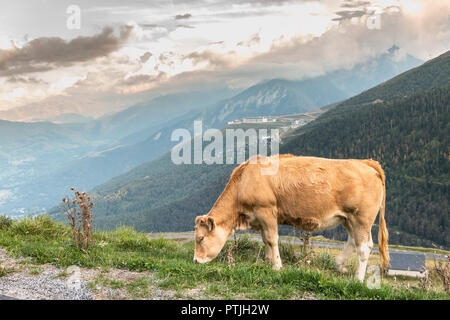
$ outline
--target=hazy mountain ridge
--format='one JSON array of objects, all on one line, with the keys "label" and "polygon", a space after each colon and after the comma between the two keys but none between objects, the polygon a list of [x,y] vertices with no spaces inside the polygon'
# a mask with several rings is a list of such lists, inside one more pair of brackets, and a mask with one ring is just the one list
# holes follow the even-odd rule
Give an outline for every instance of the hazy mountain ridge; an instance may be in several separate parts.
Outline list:
[{"label": "hazy mountain ridge", "polygon": [[450,74],[443,71],[450,69],[450,51],[441,55],[395,77],[363,92],[351,98],[337,104],[315,121],[310,123],[305,126],[298,129],[292,134],[295,135],[308,131],[317,126],[322,125],[326,122],[335,119],[348,112],[360,110],[368,106],[390,100],[398,99],[421,93],[433,88],[446,87],[450,82]]},{"label": "hazy mountain ridge", "polygon": [[[411,64],[416,64],[418,60],[408,57],[400,62],[394,60],[392,54],[383,54],[364,64],[358,65],[352,69],[338,71],[326,76],[298,81],[275,79],[259,83],[231,97],[235,91],[217,89],[162,96],[154,99],[145,104],[139,104],[114,114],[105,116],[92,121],[73,124],[62,124],[56,127],[67,134],[59,139],[65,143],[52,145],[48,144],[53,149],[50,157],[36,157],[36,152],[32,147],[26,152],[20,152],[20,158],[14,159],[17,163],[28,159],[27,165],[12,166],[7,162],[3,166],[9,173],[9,182],[2,180],[0,190],[8,190],[16,195],[0,206],[0,210],[8,212],[24,207],[47,208],[67,193],[71,186],[88,190],[147,161],[154,159],[168,150],[176,143],[170,139],[172,131],[178,128],[192,129],[194,119],[202,119],[204,128],[221,128],[229,121],[241,118],[262,115],[278,115],[307,111],[347,98],[347,93],[367,86],[373,81]],[[32,138],[40,142],[46,134],[44,130]],[[389,72],[385,74],[385,64],[399,64],[398,68],[389,68]],[[74,134],[80,144],[70,143]],[[22,145],[33,146],[28,141],[22,140]]]},{"label": "hazy mountain ridge", "polygon": [[124,108],[120,105],[116,105],[109,102],[103,102],[85,97],[79,97],[75,98],[71,96],[60,95],[58,96],[49,97],[41,101],[31,103],[6,110],[0,110],[0,119],[9,121],[30,122],[48,121],[56,117],[67,116],[71,114],[76,114],[85,117],[89,117],[96,118],[108,113],[116,112]]},{"label": "hazy mountain ridge", "polygon": [[206,127],[219,128],[224,126],[230,121],[246,117],[266,116],[301,113],[313,110],[348,98],[383,82],[424,62],[407,54],[399,60],[397,55],[399,48],[394,46],[386,52],[367,61],[356,65],[350,69],[338,70],[321,76],[303,80],[295,80],[275,79],[264,81],[253,86],[237,95],[203,111],[192,118],[201,119]]}]

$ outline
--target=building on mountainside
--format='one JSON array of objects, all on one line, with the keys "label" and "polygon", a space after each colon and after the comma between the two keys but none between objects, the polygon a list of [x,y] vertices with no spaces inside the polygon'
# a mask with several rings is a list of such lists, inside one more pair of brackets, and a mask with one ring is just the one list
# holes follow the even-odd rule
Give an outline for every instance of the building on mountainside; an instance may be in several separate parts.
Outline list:
[{"label": "building on mountainside", "polygon": [[315,119],[315,117],[307,114],[301,114],[299,115],[270,116],[256,117],[248,117],[246,118],[233,120],[228,122],[228,125],[245,124],[251,124],[272,123],[280,123],[282,126],[282,130],[286,131],[290,129],[297,128],[306,124]]}]

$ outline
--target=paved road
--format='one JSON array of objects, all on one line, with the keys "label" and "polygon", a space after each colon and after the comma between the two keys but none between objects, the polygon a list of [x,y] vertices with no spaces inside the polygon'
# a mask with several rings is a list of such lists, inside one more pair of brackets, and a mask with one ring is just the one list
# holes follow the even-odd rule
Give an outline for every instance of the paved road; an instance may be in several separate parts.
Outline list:
[{"label": "paved road", "polygon": [[[194,238],[194,233],[192,232],[172,233],[168,232],[166,233],[152,233],[147,235],[152,238],[158,238],[162,237],[166,239],[186,239],[190,240]],[[315,241],[311,241],[312,245],[323,248],[339,249],[343,249],[344,245],[340,243],[325,242]],[[415,255],[420,254],[423,252],[415,251],[410,251],[394,249],[389,249],[390,252],[395,253],[410,254]],[[424,253],[427,259],[435,259],[440,260],[447,258],[443,255],[431,253]],[[297,245],[303,245],[302,241],[298,239],[289,239],[280,237],[280,242],[292,242]],[[257,241],[262,241],[261,236],[254,234],[249,234],[250,238]],[[374,247],[373,252],[378,252],[378,248]],[[238,237],[245,235],[243,234],[237,234]],[[229,238],[232,239],[233,235]]]}]

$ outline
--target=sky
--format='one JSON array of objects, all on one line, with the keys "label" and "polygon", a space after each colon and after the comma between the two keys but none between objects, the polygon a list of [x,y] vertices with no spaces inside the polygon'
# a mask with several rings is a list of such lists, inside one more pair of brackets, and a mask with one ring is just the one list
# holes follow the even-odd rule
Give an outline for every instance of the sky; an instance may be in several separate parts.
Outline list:
[{"label": "sky", "polygon": [[265,79],[276,78],[301,79],[352,66],[384,52],[394,44],[401,48],[401,52],[413,55],[423,60],[434,58],[450,49],[450,0],[254,0],[182,0],[178,1],[156,0],[100,0],[96,1],[80,0],[16,0],[0,2],[0,111],[32,103],[44,103],[53,97],[66,97],[73,101],[90,99],[89,108],[95,108],[95,104],[127,105],[163,94],[210,88],[245,88]]}]

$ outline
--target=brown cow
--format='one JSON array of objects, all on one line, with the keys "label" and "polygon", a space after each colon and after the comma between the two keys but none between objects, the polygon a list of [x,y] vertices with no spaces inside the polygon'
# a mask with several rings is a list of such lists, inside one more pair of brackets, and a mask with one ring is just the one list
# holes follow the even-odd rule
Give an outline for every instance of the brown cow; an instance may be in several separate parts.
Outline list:
[{"label": "brown cow", "polygon": [[[260,230],[266,247],[266,256],[273,264],[274,269],[279,270],[282,266],[278,246],[278,224],[290,225],[305,231],[316,232],[342,224],[348,232],[348,241],[343,251],[336,259],[340,272],[346,273],[345,263],[356,248],[357,259],[356,278],[363,282],[370,252],[373,246],[371,228],[380,209],[379,246],[382,266],[385,270],[389,263],[387,243],[388,234],[384,218],[385,204],[385,175],[378,162],[371,160],[358,160],[350,159],[336,160],[313,157],[296,157],[289,154],[264,158],[267,163],[261,162],[262,157],[251,159],[235,168],[227,185],[208,214],[196,217],[195,224],[195,245],[194,262],[203,263],[209,262],[218,255],[229,236],[237,230]],[[274,175],[261,175],[262,169],[273,164],[277,160],[278,170]]]}]

